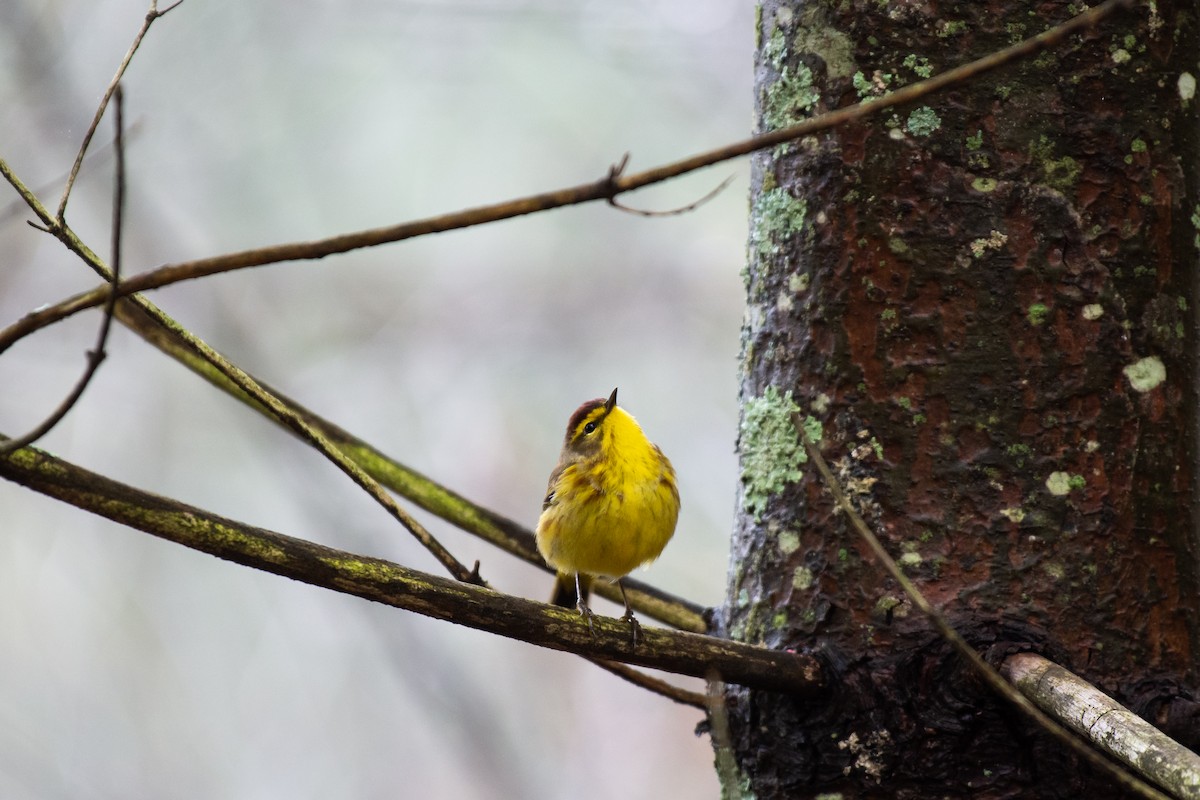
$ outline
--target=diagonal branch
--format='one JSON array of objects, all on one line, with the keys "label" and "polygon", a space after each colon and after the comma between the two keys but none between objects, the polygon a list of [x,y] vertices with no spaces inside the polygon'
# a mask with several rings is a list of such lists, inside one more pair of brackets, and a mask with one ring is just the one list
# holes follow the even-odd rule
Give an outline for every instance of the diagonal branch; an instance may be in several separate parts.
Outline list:
[{"label": "diagonal branch", "polygon": [[[384,227],[343,234],[320,240],[274,245],[165,266],[128,278],[122,292],[130,294],[223,272],[294,260],[311,260],[355,250],[599,200],[612,201],[617,195],[667,180],[715,164],[833,128],[921,98],[1042,51],[1073,34],[1095,25],[1131,0],[1108,0],[1049,30],[977,60],[881,96],[814,117],[802,122],[642,172],[626,174],[616,167],[600,180],[516,199]],[[108,287],[100,287],[28,315],[0,335],[0,353],[18,338],[76,312],[102,303]],[[0,159],[0,172],[7,177],[12,173]],[[53,220],[43,220],[54,233]]]},{"label": "diagonal branch", "polygon": [[821,664],[809,654],[776,651],[705,635],[646,627],[635,648],[631,642],[626,624],[616,618],[596,617],[594,635],[575,611],[499,593],[489,588],[423,573],[380,559],[352,554],[230,520],[161,496],[149,494],[88,471],[29,446],[0,458],[0,475],[33,490],[161,538],[253,568],[547,648],[572,652],[592,658],[623,662],[701,678],[716,669],[726,681],[807,698],[821,690]]},{"label": "diagonal branch", "polygon": [[145,16],[143,23],[104,93],[82,142],[66,182],[54,219],[59,225],[63,224],[67,203],[92,139],[99,125],[100,121],[128,66],[153,22],[180,5],[184,0],[177,0],[165,9],[159,10],[157,6],[158,0],[151,0],[150,7]]},{"label": "diagonal branch", "polygon": [[53,429],[69,412],[79,400],[106,357],[106,346],[120,290],[121,258],[121,242],[125,188],[124,153],[124,127],[122,93],[119,84],[115,87],[115,134],[114,145],[116,156],[111,236],[112,244],[112,276],[102,321],[94,347],[86,353],[87,363],[83,373],[68,396],[41,424],[22,436],[0,443],[0,456],[31,444]]},{"label": "diagonal branch", "polygon": [[[261,386],[252,377],[224,358],[201,339],[184,328],[141,295],[134,295],[126,299],[174,335],[181,345],[209,364],[240,390],[250,396],[277,420],[324,455],[365,491],[408,531],[459,581],[481,582],[479,575],[458,562],[431,533],[400,507],[384,489],[360,467],[336,448],[317,430]],[[56,223],[47,210],[0,159],[0,170],[36,214],[62,243],[105,279],[111,281],[112,273],[104,262],[65,224]]]},{"label": "diagonal branch", "polygon": [[[259,385],[323,435],[377,481],[423,509],[458,527],[543,570],[548,569],[537,549],[533,532],[512,520],[474,503],[424,475],[400,463],[354,435],[259,380]],[[127,302],[117,306],[117,319],[149,343],[231,396],[278,423],[265,408],[189,348],[166,326]],[[631,604],[636,610],[678,629],[701,633],[708,631],[706,611],[703,607],[631,578],[624,581]],[[592,590],[614,602],[622,602],[618,587],[600,580]]]},{"label": "diagonal branch", "polygon": [[[218,386],[252,406],[306,441],[324,440],[331,451],[337,447],[344,463],[355,467],[365,481],[386,481],[390,488],[448,520],[544,568],[544,564],[536,552],[531,533],[489,511],[479,508],[382,454],[291,401],[279,397],[210,348],[141,295],[124,298],[117,306],[117,317],[149,341]],[[681,629],[699,632],[707,630],[702,608],[633,581],[626,581],[632,603],[636,609]],[[0,158],[0,173],[9,181],[30,208],[58,239],[100,275],[107,278],[110,273],[103,261],[81,241],[67,225],[58,226],[40,201]],[[404,526],[429,548],[440,548],[440,544],[412,518],[404,515],[415,527]],[[606,585],[597,586],[598,593],[617,601],[616,590]],[[372,494],[382,504],[390,503],[397,513],[404,514],[380,489],[383,499]],[[476,578],[460,564],[450,568],[472,580]],[[447,552],[438,560],[454,562]],[[271,396],[275,410],[265,400]],[[233,377],[233,371],[243,378],[239,381]]]},{"label": "diagonal branch", "polygon": [[1045,711],[1073,729],[1078,734],[1132,769],[1144,774],[1182,798],[1200,798],[1200,757],[1072,672],[1034,653],[1025,652],[1006,657],[1001,669],[1013,684]]},{"label": "diagonal branch", "polygon": [[849,501],[814,441],[810,438],[798,413],[793,413],[792,421],[809,457],[813,462],[836,504],[888,574],[898,584],[913,603],[933,624],[942,636],[990,688],[1093,766],[1111,775],[1118,784],[1140,796],[1157,800],[1169,800],[1165,795],[1135,775],[1104,757],[1052,719],[1004,679],[946,620],[942,614],[929,603],[890,555]]}]

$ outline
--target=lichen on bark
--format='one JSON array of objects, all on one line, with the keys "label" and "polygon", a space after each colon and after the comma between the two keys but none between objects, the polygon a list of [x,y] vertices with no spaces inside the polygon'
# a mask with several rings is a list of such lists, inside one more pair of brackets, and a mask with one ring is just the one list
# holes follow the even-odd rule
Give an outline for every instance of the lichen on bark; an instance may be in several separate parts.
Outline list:
[{"label": "lichen on bark", "polygon": [[[823,452],[865,518],[918,585],[980,648],[1036,648],[1096,681],[1135,687],[1154,672],[1194,686],[1200,641],[1193,514],[1196,472],[1195,275],[1200,273],[1195,102],[1183,94],[1179,53],[1199,50],[1194,18],[1181,3],[1123,15],[1041,57],[886,114],[755,158],[741,388],[746,420],[766,398],[786,399],[824,423]],[[920,796],[936,773],[935,791],[994,796],[1030,789],[1033,774],[1065,757],[1035,736],[1015,743],[1005,732],[1020,724],[973,683],[836,514],[819,480],[790,461],[769,468],[743,431],[743,474],[773,476],[742,493],[723,623],[728,632],[780,647],[817,649],[839,682],[827,703],[799,706],[782,698],[732,689],[730,697],[739,760],[759,798],[822,790],[864,794],[881,775],[892,796]],[[762,130],[886,91],[1062,22],[1069,10],[1059,5],[763,2],[756,79]],[[1097,785],[1070,767],[1028,796],[1055,796]]]}]

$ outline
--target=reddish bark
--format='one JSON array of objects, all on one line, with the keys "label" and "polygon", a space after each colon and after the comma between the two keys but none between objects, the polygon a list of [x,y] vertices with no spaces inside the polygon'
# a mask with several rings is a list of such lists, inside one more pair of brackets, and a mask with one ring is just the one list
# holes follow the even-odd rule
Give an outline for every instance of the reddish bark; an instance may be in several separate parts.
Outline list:
[{"label": "reddish bark", "polygon": [[[766,224],[772,247],[751,248],[742,400],[785,390],[826,426],[822,449],[892,554],[913,553],[907,572],[973,643],[996,657],[1021,648],[1042,652],[1186,737],[1200,644],[1200,592],[1194,507],[1197,447],[1196,392],[1197,154],[1195,102],[1182,104],[1176,82],[1200,50],[1193,5],[1159,1],[1155,9],[1128,12],[1054,52],[928,100],[941,123],[930,134],[902,108],[894,125],[883,117],[766,155],[755,162],[755,196],[780,188],[808,205],[802,228]],[[760,521],[743,509],[735,537],[725,627],[776,647],[812,648],[827,660],[838,687],[824,703],[801,705],[776,695],[731,691],[735,751],[759,799],[841,790],[851,796],[926,797],[941,793],[989,797],[1119,796],[991,697],[958,663],[846,527],[812,470],[772,499]],[[865,76],[890,74],[892,86],[916,80],[925,53],[936,71],[961,63],[1066,19],[1066,3],[844,3],[763,3],[758,78],[760,111],[776,106],[786,78],[811,70],[823,110],[858,99],[836,44],[847,36],[854,67]],[[1166,379],[1147,389],[1138,370],[1155,371],[1160,361]],[[778,548],[779,531],[797,532],[799,548]],[[796,588],[792,578],[802,565],[813,575],[810,587]]]}]

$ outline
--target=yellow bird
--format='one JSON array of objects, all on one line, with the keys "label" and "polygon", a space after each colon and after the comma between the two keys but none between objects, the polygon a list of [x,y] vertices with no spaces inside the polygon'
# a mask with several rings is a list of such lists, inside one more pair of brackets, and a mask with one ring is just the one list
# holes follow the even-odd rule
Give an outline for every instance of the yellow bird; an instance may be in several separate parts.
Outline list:
[{"label": "yellow bird", "polygon": [[639,628],[620,579],[636,568],[657,558],[673,535],[681,505],[673,467],[660,448],[649,441],[634,418],[617,405],[616,388],[607,400],[598,399],[582,404],[569,419],[560,460],[552,472],[537,529],[537,545],[542,556],[557,573],[555,593],[550,602],[567,607],[575,605],[591,627],[593,614],[586,600],[594,576],[617,580],[627,610],[622,619],[630,623],[636,645]]}]

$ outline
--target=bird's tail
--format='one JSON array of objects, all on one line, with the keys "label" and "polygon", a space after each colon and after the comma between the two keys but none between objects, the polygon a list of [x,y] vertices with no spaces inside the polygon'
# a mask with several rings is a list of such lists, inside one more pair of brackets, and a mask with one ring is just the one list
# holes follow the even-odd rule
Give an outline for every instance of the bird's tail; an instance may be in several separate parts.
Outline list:
[{"label": "bird's tail", "polygon": [[[577,594],[575,576],[569,573],[558,572],[554,589],[550,602],[555,605],[568,608],[576,608],[579,600]],[[587,603],[592,580],[590,576],[581,575],[579,581],[583,594],[583,602]]]}]

